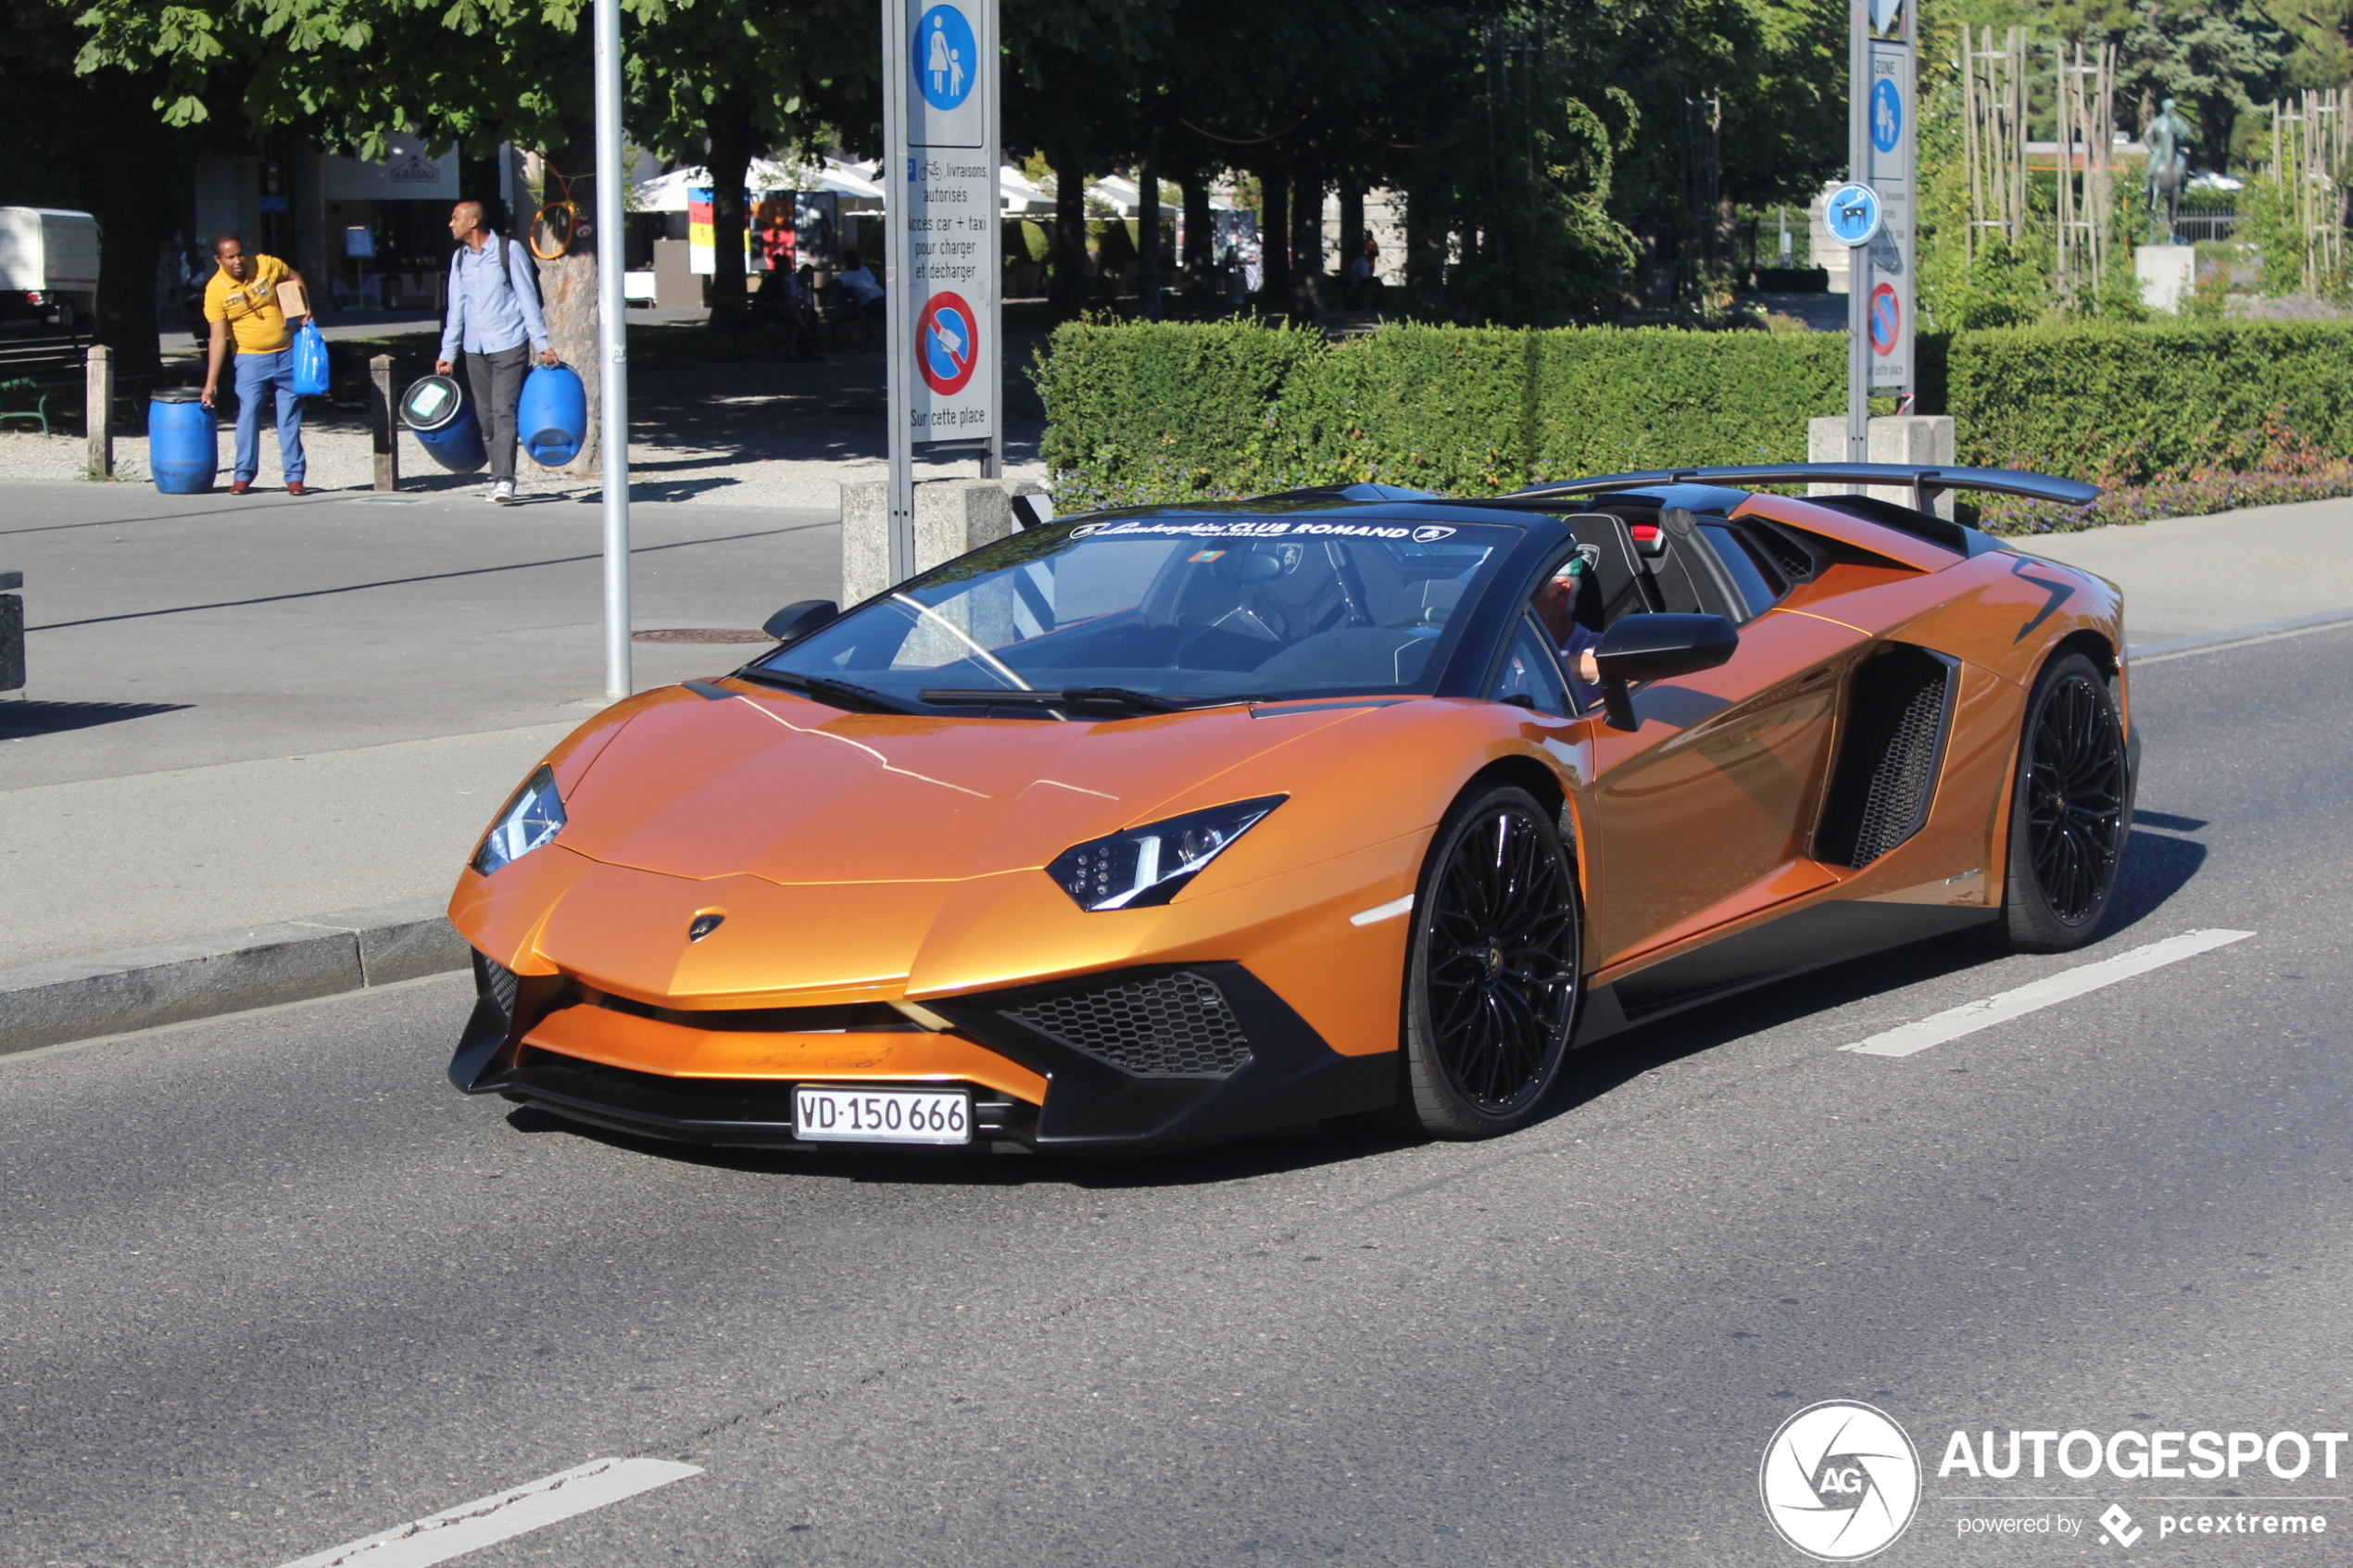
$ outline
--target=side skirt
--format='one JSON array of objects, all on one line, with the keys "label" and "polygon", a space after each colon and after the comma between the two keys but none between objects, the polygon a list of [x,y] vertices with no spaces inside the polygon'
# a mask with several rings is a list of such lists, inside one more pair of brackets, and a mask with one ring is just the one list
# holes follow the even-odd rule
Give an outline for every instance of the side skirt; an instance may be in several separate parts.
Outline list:
[{"label": "side skirt", "polygon": [[1664,961],[1588,994],[1574,1045],[1580,1047],[1647,1022],[1805,972],[1988,922],[1999,918],[2000,909],[1982,906],[1915,905],[1857,900],[1823,901]]}]

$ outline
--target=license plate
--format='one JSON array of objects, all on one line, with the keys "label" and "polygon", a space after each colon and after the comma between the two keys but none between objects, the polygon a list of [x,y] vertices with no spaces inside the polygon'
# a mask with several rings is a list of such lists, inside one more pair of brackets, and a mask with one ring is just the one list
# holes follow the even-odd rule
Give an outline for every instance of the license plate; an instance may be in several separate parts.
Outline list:
[{"label": "license plate", "polygon": [[972,1141],[972,1124],[969,1097],[964,1090],[825,1088],[803,1086],[795,1091],[795,1130],[799,1139],[813,1141],[887,1142],[960,1145]]}]

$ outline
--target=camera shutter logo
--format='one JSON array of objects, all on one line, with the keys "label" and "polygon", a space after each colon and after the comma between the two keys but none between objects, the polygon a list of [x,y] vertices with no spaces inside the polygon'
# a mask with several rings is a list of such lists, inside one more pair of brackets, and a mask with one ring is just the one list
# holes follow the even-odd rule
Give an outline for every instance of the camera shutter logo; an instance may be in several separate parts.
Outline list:
[{"label": "camera shutter logo", "polygon": [[1760,1495],[1768,1519],[1790,1546],[1822,1562],[1850,1562],[1869,1557],[1894,1542],[1908,1524],[1919,1501],[1921,1469],[1917,1451],[1904,1430],[1885,1413],[1865,1404],[1832,1399],[1806,1408],[1786,1421],[1768,1442],[1759,1472]]}]

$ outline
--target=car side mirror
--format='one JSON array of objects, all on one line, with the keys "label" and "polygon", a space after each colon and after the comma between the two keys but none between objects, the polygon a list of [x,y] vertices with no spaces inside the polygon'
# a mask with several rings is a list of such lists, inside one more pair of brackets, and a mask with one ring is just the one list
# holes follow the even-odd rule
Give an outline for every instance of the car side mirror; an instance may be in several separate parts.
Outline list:
[{"label": "car side mirror", "polygon": [[1699,614],[1647,613],[1624,616],[1607,630],[1592,651],[1601,680],[1609,726],[1629,732],[1639,728],[1629,688],[1630,683],[1667,678],[1721,666],[1730,659],[1740,642],[1737,630],[1723,617]]},{"label": "car side mirror", "polygon": [[767,635],[785,643],[796,641],[838,618],[841,611],[835,601],[807,600],[790,604],[775,612],[762,625],[761,630]]}]

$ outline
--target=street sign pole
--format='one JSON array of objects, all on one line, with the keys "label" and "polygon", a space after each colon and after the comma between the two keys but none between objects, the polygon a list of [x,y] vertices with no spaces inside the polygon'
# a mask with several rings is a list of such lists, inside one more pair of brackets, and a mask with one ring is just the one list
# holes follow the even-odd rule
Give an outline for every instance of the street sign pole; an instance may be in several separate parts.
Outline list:
[{"label": "street sign pole", "polygon": [[914,534],[912,463],[916,457],[977,457],[985,478],[1001,474],[1001,250],[1000,242],[998,0],[882,0],[886,129],[885,190],[887,385],[890,468],[887,495],[890,572],[895,583],[919,571]]},{"label": "street sign pole", "polygon": [[628,499],[628,447],[621,88],[619,0],[595,0],[593,25],[599,356],[601,359],[601,443],[605,588],[606,697],[618,702],[633,692]]},{"label": "street sign pole", "polygon": [[[1869,461],[1869,304],[1871,276],[1868,245],[1856,245],[1849,249],[1848,274],[1849,311],[1847,461]],[[1852,0],[1850,29],[1850,89],[1849,182],[1865,183],[1870,178],[1869,118],[1869,69],[1868,19],[1871,0]]]},{"label": "street sign pole", "polygon": [[1869,186],[1876,197],[1881,221],[1871,239],[1853,251],[1849,270],[1849,459],[1868,460],[1868,399],[1870,393],[1917,392],[1914,355],[1916,290],[1915,198],[1917,0],[1856,0],[1850,30],[1850,182]]},{"label": "street sign pole", "polygon": [[907,0],[882,0],[885,159],[879,173],[884,189],[886,251],[880,274],[886,289],[887,401],[889,420],[887,506],[889,580],[894,585],[914,575],[916,565],[913,522],[912,433],[909,413],[912,375],[910,326],[912,308],[908,298],[907,194],[912,161],[908,123],[912,54]]}]

